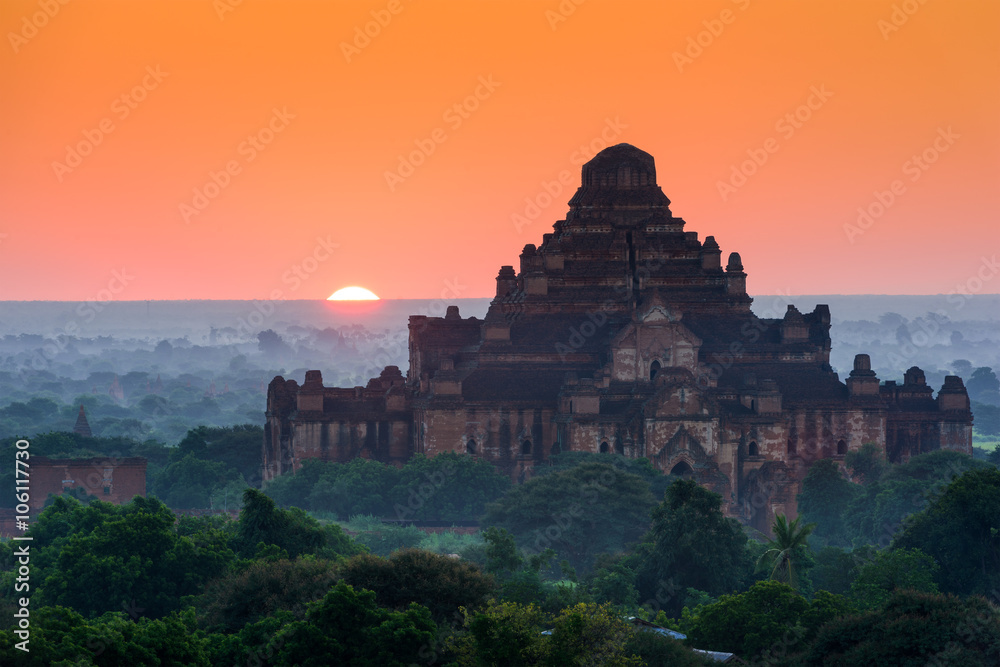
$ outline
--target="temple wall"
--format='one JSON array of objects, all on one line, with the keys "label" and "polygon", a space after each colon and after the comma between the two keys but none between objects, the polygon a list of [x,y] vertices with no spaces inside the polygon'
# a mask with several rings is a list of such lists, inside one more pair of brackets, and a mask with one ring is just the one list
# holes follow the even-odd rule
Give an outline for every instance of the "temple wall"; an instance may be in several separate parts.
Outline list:
[{"label": "temple wall", "polygon": [[420,434],[420,449],[426,456],[434,456],[443,452],[470,453],[493,463],[514,479],[520,479],[529,474],[535,463],[548,458],[555,439],[555,428],[551,421],[553,410],[545,408],[528,408],[510,405],[491,408],[462,405],[449,409],[435,408],[422,411],[417,415]]},{"label": "temple wall", "polygon": [[941,421],[939,424],[939,445],[941,449],[945,449],[962,452],[971,456],[973,452],[972,447],[972,426],[966,423],[947,421]]},{"label": "temple wall", "polygon": [[292,439],[294,443],[293,470],[298,470],[305,459],[311,458],[344,463],[360,457],[399,465],[406,461],[412,453],[411,425],[407,414],[396,418],[375,420],[295,421],[292,426]]},{"label": "temple wall", "polygon": [[856,450],[866,442],[874,442],[884,450],[885,444],[886,414],[883,409],[798,409],[791,412],[788,417],[789,428],[785,446],[787,452],[789,439],[793,444],[793,456],[806,461],[822,458],[841,456],[838,452],[838,443],[843,440],[847,451]]},{"label": "temple wall", "polygon": [[146,474],[147,462],[145,458],[135,457],[121,459],[109,458],[69,459],[49,459],[45,457],[32,457],[30,461],[31,486],[30,507],[33,513],[41,510],[49,494],[59,495],[65,491],[78,488],[102,501],[118,504],[128,503],[134,496],[146,496]]}]

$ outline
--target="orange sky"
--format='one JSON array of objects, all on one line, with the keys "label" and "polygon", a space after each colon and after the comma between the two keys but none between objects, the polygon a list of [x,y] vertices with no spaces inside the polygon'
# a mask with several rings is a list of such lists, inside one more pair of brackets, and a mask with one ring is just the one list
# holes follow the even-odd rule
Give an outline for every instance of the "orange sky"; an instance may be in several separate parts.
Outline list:
[{"label": "orange sky", "polygon": [[[980,275],[983,292],[1000,292],[996,266],[983,263],[1000,249],[1000,4],[994,0],[878,0],[822,2],[743,0],[632,2],[387,0],[379,2],[264,0],[4,0],[0,5],[0,147],[0,299],[84,300],[112,290],[116,299],[324,298],[344,285],[361,284],[385,298],[491,297],[497,272],[564,216],[582,164],[581,146],[627,141],[655,155],[659,183],[690,231],[715,235],[724,252],[741,252],[751,293],[947,293]],[[530,220],[526,200],[547,204],[543,181],[557,181],[564,169],[573,180]],[[877,191],[889,205],[864,228],[858,225],[858,207],[880,213]],[[762,165],[747,163],[745,183],[732,173],[755,154]],[[400,157],[413,153],[418,166],[400,171]]]}]

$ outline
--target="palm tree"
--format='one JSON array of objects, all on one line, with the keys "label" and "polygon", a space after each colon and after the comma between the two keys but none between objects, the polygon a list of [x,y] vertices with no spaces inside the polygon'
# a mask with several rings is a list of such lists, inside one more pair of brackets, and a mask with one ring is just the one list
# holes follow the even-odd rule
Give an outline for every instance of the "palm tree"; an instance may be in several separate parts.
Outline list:
[{"label": "palm tree", "polygon": [[807,538],[816,527],[815,523],[800,525],[801,516],[789,523],[784,515],[778,514],[773,525],[774,539],[768,543],[768,550],[764,552],[758,560],[757,567],[765,560],[774,562],[769,578],[780,581],[784,581],[797,590],[798,586],[798,570],[807,545]]}]

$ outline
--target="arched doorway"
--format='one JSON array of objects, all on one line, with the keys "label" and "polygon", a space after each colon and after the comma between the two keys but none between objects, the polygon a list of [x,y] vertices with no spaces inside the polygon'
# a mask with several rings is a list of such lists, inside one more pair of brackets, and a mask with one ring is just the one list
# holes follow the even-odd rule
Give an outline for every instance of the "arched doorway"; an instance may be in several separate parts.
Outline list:
[{"label": "arched doorway", "polygon": [[609,451],[609,445],[607,441],[604,441],[600,443],[599,449],[600,453],[608,453]]},{"label": "arched doorway", "polygon": [[469,439],[466,444],[466,452],[469,454],[476,454],[476,441],[473,439]]},{"label": "arched doorway", "polygon": [[521,455],[530,455],[532,450],[532,444],[530,440],[525,440],[521,446]]},{"label": "arched doorway", "polygon": [[758,445],[755,441],[751,441],[748,447],[748,456],[759,456],[759,449]]},{"label": "arched doorway", "polygon": [[838,456],[844,456],[847,452],[847,446],[846,442],[841,438],[837,443],[836,451]]},{"label": "arched doorway", "polygon": [[659,361],[654,360],[650,366],[650,381],[652,382],[655,378],[661,368],[661,365]]},{"label": "arched doorway", "polygon": [[683,460],[674,465],[670,472],[671,475],[680,476],[682,477],[691,476],[694,472],[691,466],[687,462]]}]

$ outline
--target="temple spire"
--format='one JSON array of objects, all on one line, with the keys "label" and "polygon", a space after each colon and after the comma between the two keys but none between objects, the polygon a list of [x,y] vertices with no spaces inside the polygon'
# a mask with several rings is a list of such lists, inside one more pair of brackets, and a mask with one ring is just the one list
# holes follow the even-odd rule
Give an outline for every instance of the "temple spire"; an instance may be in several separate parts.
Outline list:
[{"label": "temple spire", "polygon": [[87,437],[92,437],[92,431],[86,416],[84,406],[81,404],[76,422],[73,431],[77,434]]}]

